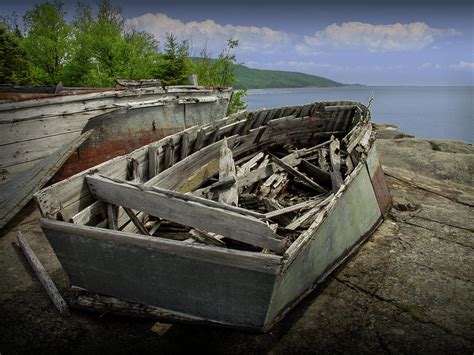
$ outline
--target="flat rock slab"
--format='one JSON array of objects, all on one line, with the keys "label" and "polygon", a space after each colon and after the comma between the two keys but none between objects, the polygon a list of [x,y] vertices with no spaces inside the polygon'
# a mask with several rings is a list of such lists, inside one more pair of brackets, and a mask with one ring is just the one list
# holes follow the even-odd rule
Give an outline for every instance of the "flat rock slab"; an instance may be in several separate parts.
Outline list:
[{"label": "flat rock slab", "polygon": [[[175,324],[161,336],[150,330],[156,321],[74,311],[71,318],[64,320],[55,309],[13,242],[18,228],[25,232],[32,247],[60,289],[67,287],[67,279],[36,222],[39,215],[30,203],[0,236],[0,315],[0,352],[96,352],[104,350],[125,352],[158,350],[162,353],[197,351],[225,353],[268,353],[281,354],[302,352],[347,353],[472,353],[474,349],[474,252],[474,211],[469,202],[473,200],[472,185],[474,151],[472,145],[456,142],[431,141],[408,138],[378,140],[377,147],[386,170],[400,173],[386,176],[394,199],[394,206],[389,217],[351,259],[343,265],[291,312],[268,334],[249,334],[234,330]],[[464,196],[455,195],[461,188]]]}]

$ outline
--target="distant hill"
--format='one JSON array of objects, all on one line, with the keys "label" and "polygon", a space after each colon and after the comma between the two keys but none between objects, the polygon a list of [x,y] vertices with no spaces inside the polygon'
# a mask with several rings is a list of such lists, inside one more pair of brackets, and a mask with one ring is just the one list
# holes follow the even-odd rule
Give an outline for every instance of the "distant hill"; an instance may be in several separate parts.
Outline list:
[{"label": "distant hill", "polygon": [[254,69],[241,65],[237,65],[234,72],[238,82],[232,86],[237,89],[244,88],[252,89],[275,88],[286,88],[309,87],[335,87],[346,85],[326,78],[298,72],[268,70]]}]

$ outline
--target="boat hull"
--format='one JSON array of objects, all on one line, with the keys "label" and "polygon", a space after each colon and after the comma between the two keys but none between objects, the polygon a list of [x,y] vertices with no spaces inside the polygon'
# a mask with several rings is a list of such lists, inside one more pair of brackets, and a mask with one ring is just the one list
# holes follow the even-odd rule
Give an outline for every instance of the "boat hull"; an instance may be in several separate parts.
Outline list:
[{"label": "boat hull", "polygon": [[[40,223],[44,232],[74,286],[96,293],[153,309],[149,314],[172,321],[187,321],[267,331],[338,266],[366,240],[381,221],[391,202],[385,195],[386,187],[378,172],[381,166],[369,130],[367,139],[360,140],[365,147],[359,157],[353,160],[358,162],[317,220],[293,242],[283,255],[277,255],[198,245],[130,233],[94,227],[104,216],[104,206],[90,198],[85,181],[86,172],[39,192],[35,197],[44,217]],[[220,137],[219,132],[228,136],[227,141],[236,159],[270,142],[279,141],[304,140],[310,146],[314,140],[349,131],[353,113],[347,103],[341,102],[329,107],[347,107],[341,111],[329,113],[319,104],[243,113],[221,124],[217,123],[208,129],[206,146],[181,163],[178,157],[188,155],[174,151],[177,163],[169,167],[160,163],[162,171],[152,171],[158,162],[151,162],[157,151],[165,161],[169,145],[183,149],[184,137],[194,136],[194,147],[198,146],[199,137],[206,129],[197,131],[188,130],[138,150],[127,156],[146,166],[135,178],[143,182],[152,180],[159,185],[168,172],[186,165],[187,169],[163,187],[178,191],[187,191],[195,177],[209,170],[218,153],[212,151],[213,141]],[[94,169],[100,173],[121,178],[127,173],[118,169],[119,164],[125,171],[127,165],[116,158],[114,162],[106,163]],[[86,206],[94,206],[96,218],[91,218],[92,209],[85,217],[82,212]],[[247,136],[246,140],[232,134],[237,131]],[[299,118],[309,114],[318,118],[314,120]],[[310,126],[317,131],[309,132],[306,125]],[[60,222],[59,218],[73,223]]]},{"label": "boat hull", "polygon": [[11,103],[0,104],[0,138],[2,153],[0,157],[0,184],[6,182],[17,173],[27,170],[44,158],[92,128],[96,129],[90,140],[84,143],[56,175],[53,181],[58,181],[116,156],[128,153],[141,146],[196,124],[208,123],[225,116],[231,93],[230,89],[178,88],[169,87],[165,89],[141,89],[100,92],[59,96],[55,95]]}]

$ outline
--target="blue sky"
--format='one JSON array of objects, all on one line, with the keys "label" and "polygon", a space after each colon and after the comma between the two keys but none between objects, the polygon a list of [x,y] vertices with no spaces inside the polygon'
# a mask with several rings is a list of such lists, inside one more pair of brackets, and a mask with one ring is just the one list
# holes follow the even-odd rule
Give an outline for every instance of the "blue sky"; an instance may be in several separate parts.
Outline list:
[{"label": "blue sky", "polygon": [[[180,38],[187,38],[191,42],[193,54],[197,54],[204,47],[217,56],[228,38],[239,39],[240,44],[236,51],[238,61],[253,68],[299,71],[327,77],[341,82],[380,85],[474,85],[474,26],[474,1],[382,1],[325,1],[320,4],[316,1],[281,0],[267,1],[176,1],[162,0],[154,2],[117,0],[112,2],[120,6],[129,26],[152,33],[162,43],[166,32],[172,32]],[[14,1],[6,0],[0,4],[1,15],[8,14],[14,11],[21,16],[35,2],[23,0]],[[65,9],[72,15],[74,7],[68,4]]]}]

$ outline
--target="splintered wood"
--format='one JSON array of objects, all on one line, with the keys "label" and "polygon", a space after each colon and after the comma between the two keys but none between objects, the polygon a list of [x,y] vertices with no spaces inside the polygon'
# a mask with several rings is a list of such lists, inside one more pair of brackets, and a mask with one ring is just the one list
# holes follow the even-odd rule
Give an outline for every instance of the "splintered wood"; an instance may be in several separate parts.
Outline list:
[{"label": "splintered wood", "polygon": [[[134,174],[129,174],[128,181],[96,174],[85,177],[91,194],[105,206],[106,212],[98,226],[161,238],[173,239],[189,244],[203,244],[210,248],[229,248],[281,255],[302,233],[314,223],[321,223],[328,206],[345,181],[347,176],[354,170],[360,159],[357,149],[369,141],[371,130],[364,125],[349,132],[357,142],[353,143],[347,136],[340,140],[331,134],[323,135],[312,146],[292,140],[290,145],[271,141],[256,143],[260,139],[271,137],[253,121],[249,122],[239,121],[223,128],[232,134],[241,129],[240,135],[233,135],[222,139],[216,127],[208,129],[196,128],[182,135],[180,152],[174,153],[176,146],[171,139],[161,146],[153,145],[149,148],[149,180],[142,184],[133,181]],[[73,222],[90,220],[89,215],[94,212],[90,210],[72,217]],[[290,123],[296,118],[289,116],[271,122],[271,127]],[[283,128],[278,134],[285,134]]]}]

